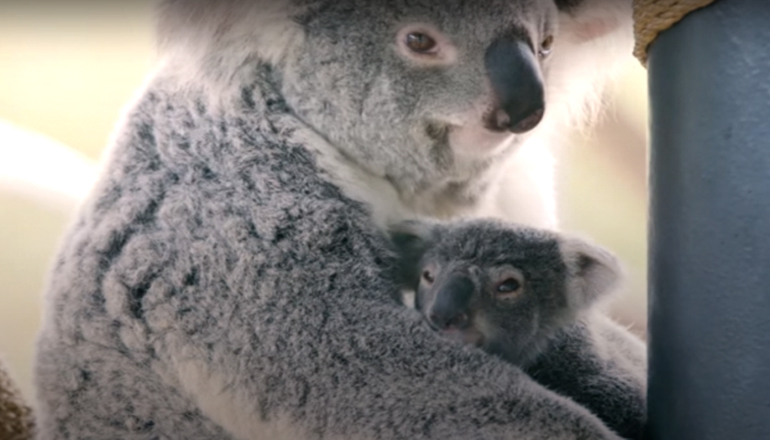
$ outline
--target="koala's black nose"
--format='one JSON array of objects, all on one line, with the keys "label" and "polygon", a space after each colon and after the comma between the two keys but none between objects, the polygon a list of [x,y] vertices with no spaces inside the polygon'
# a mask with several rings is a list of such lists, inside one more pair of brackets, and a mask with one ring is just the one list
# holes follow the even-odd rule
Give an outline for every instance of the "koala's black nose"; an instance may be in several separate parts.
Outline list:
[{"label": "koala's black nose", "polygon": [[432,325],[441,330],[452,329],[462,329],[467,327],[469,323],[469,303],[474,291],[475,287],[471,279],[466,276],[458,275],[450,278],[438,288],[435,300],[431,306],[427,316]]},{"label": "koala's black nose", "polygon": [[524,42],[514,37],[504,37],[496,40],[489,46],[485,54],[485,67],[498,105],[487,116],[486,124],[489,129],[497,131],[507,130],[517,134],[532,130],[539,124],[543,117],[545,110],[544,85],[537,59],[532,49]]}]

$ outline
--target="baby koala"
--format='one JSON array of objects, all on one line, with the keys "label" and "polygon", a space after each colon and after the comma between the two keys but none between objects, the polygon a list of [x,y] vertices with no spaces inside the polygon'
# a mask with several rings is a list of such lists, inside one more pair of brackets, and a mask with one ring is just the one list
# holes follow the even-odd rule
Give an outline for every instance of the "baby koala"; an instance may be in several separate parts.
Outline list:
[{"label": "baby koala", "polygon": [[621,272],[618,262],[610,252],[582,240],[543,230],[489,220],[474,220],[449,223],[403,222],[390,227],[391,238],[400,256],[400,273],[405,287],[415,291],[415,307],[422,313],[433,328],[450,338],[469,344],[473,344],[522,368],[531,364],[546,347],[557,331],[574,322],[577,316],[608,295],[619,281]]}]

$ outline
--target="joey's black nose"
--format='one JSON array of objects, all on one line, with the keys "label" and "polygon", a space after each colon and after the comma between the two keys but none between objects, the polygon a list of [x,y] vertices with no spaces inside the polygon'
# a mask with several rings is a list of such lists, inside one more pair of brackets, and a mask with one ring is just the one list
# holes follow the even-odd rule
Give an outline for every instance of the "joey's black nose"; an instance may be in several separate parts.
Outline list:
[{"label": "joey's black nose", "polygon": [[467,276],[455,276],[450,278],[438,288],[435,300],[431,306],[427,316],[432,325],[441,330],[466,328],[470,324],[469,313],[469,304],[475,288],[474,283]]},{"label": "joey's black nose", "polygon": [[485,66],[497,105],[487,116],[486,124],[489,129],[497,131],[510,131],[514,133],[523,133],[534,129],[542,120],[545,110],[544,87],[539,65],[535,55],[531,48],[524,42],[514,37],[506,37],[495,40],[488,48],[485,54]]}]

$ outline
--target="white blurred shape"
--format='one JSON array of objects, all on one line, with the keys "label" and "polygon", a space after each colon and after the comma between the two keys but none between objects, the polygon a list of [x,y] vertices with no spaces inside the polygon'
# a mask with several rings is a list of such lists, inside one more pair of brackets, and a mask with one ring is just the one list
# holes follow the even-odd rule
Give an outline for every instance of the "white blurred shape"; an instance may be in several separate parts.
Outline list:
[{"label": "white blurred shape", "polygon": [[84,199],[96,181],[98,168],[96,162],[73,149],[44,135],[20,127],[0,118],[0,191],[15,193],[52,208],[63,210],[69,212]]}]

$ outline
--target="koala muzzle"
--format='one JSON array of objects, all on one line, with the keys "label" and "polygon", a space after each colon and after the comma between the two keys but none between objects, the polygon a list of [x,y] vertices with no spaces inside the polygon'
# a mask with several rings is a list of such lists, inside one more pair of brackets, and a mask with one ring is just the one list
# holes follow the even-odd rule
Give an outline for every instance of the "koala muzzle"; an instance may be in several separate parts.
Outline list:
[{"label": "koala muzzle", "polygon": [[523,40],[513,37],[504,37],[496,40],[489,46],[485,54],[485,66],[497,104],[487,116],[485,123],[489,129],[496,131],[508,131],[518,134],[532,130],[540,123],[545,111],[544,85],[538,62],[532,49]]},{"label": "koala muzzle", "polygon": [[475,286],[472,280],[466,276],[462,275],[454,275],[441,284],[438,288],[434,303],[432,304],[428,313],[428,319],[433,326],[440,330],[455,329],[462,329],[467,327],[470,323],[468,310],[470,301],[474,291]]}]

